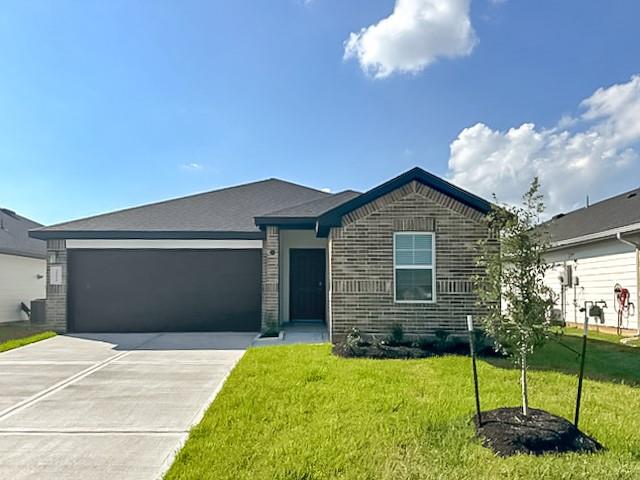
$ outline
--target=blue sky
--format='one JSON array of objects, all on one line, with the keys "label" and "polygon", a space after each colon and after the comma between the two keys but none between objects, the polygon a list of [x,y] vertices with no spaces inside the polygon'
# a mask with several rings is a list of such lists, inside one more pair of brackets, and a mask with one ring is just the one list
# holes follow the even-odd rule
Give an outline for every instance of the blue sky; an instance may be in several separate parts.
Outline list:
[{"label": "blue sky", "polygon": [[[112,0],[4,1],[0,15],[0,204],[45,224],[268,177],[277,177],[335,191],[347,188],[367,189],[417,164],[483,196],[495,192],[509,202],[523,190],[533,174],[541,174],[552,211],[578,207],[587,193],[595,199],[640,186],[638,148],[640,116],[640,63],[640,1],[579,1],[455,0],[444,18],[419,23],[423,13],[442,2],[435,0],[255,0],[214,1]],[[351,50],[344,48],[353,32]]]}]

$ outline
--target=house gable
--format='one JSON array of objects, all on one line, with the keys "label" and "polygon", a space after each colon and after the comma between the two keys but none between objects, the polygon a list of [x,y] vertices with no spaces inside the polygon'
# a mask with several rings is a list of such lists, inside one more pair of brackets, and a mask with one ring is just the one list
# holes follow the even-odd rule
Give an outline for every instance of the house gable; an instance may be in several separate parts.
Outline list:
[{"label": "house gable", "polygon": [[[465,217],[476,223],[482,222],[485,214],[460,202],[454,198],[447,195],[417,181],[414,180],[348,213],[342,217],[342,227],[380,210],[393,203],[413,195],[422,197],[433,203]],[[430,231],[435,230],[435,217],[416,216],[412,211],[410,215],[393,219],[399,230]]]},{"label": "house gable", "polygon": [[[330,228],[329,236],[331,269],[331,303],[332,307],[331,328],[334,341],[342,337],[354,326],[371,335],[387,336],[394,325],[402,325],[406,334],[416,336],[431,335],[439,330],[462,333],[465,328],[466,316],[483,314],[473,290],[473,278],[483,273],[476,263],[478,240],[487,238],[488,232],[483,213],[415,179],[345,214],[341,219],[341,224]],[[432,232],[434,236],[435,254],[435,302],[399,303],[395,298],[394,235],[403,232]]]},{"label": "house gable", "polygon": [[[317,236],[327,236],[331,228],[342,225],[344,217],[349,215],[353,212],[363,208],[367,211],[374,211],[380,205],[390,200],[386,198],[390,193],[393,199],[403,195],[410,191],[417,192],[418,191],[450,208],[472,216],[472,212],[477,212],[481,216],[486,214],[493,208],[490,203],[438,177],[427,172],[420,168],[416,167],[393,179],[388,181],[353,199],[342,204],[318,217],[316,225]],[[419,186],[426,187],[425,191]]]}]

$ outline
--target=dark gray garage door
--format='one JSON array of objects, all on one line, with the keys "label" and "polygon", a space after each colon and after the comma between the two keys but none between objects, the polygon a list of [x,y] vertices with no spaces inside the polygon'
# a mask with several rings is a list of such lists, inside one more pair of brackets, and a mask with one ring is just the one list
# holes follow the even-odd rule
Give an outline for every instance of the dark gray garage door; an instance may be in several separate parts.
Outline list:
[{"label": "dark gray garage door", "polygon": [[161,331],[258,331],[260,327],[261,291],[261,254],[259,249],[246,250],[69,250],[68,306],[69,330],[77,332],[138,332]]}]

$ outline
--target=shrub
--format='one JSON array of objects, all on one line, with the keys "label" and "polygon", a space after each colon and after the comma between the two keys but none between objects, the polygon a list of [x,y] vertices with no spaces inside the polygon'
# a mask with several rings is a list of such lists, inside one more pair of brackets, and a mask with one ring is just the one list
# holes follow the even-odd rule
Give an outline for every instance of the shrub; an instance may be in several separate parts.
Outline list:
[{"label": "shrub", "polygon": [[405,339],[405,335],[403,325],[397,323],[392,326],[390,338],[390,344],[394,345],[398,345],[402,344]]},{"label": "shrub", "polygon": [[488,335],[483,331],[479,329],[475,329],[473,332],[475,349],[477,353],[482,354],[493,354],[497,353],[495,341]]},{"label": "shrub", "polygon": [[280,332],[279,333],[279,329],[273,326],[267,326],[263,332],[261,336],[264,337],[278,337]]},{"label": "shrub", "polygon": [[261,336],[266,337],[275,337],[279,335],[280,326],[277,318],[272,313],[268,313],[266,317],[265,326]]},{"label": "shrub", "polygon": [[434,342],[430,337],[419,337],[419,338],[412,342],[411,346],[415,348],[419,348],[423,350],[432,350],[432,349]]},{"label": "shrub", "polygon": [[449,345],[449,338],[450,334],[448,331],[439,329],[434,332],[435,338],[434,346],[437,352],[445,352]]}]

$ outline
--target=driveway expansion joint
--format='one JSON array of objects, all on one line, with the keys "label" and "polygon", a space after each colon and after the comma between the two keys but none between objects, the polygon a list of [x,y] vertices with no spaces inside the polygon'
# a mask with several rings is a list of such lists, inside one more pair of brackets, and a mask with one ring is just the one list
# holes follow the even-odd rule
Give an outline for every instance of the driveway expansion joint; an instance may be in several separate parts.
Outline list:
[{"label": "driveway expansion joint", "polygon": [[118,358],[120,358],[130,353],[130,351],[125,351],[117,354],[93,365],[90,367],[57,383],[26,399],[0,412],[0,422],[12,415],[32,405],[62,389],[69,385],[74,383],[105,367]]},{"label": "driveway expansion joint", "polygon": [[[28,407],[37,403],[43,399],[86,377],[136,350],[163,335],[163,333],[159,333],[136,346],[112,356],[102,361],[96,363],[92,363],[90,367],[55,384],[8,408],[0,412],[0,423],[5,419],[18,412]],[[54,364],[54,362],[50,362],[46,364]]]}]

